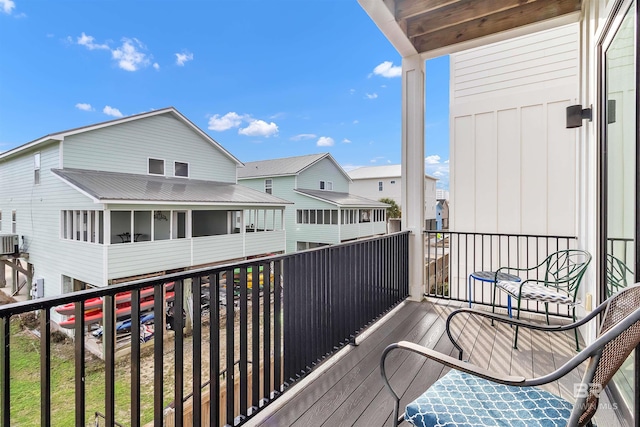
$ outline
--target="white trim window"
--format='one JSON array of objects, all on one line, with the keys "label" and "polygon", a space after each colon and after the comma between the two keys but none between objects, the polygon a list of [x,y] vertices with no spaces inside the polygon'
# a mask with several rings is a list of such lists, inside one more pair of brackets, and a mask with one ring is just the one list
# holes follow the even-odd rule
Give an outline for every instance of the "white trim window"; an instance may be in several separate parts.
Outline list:
[{"label": "white trim window", "polygon": [[333,190],[333,182],[329,181],[325,181],[321,180],[319,184],[319,186],[320,190],[331,191]]},{"label": "white trim window", "polygon": [[62,210],[60,218],[60,235],[61,239],[78,241],[101,244],[103,243],[104,227],[104,212],[92,210]]},{"label": "white trim window", "polygon": [[11,232],[12,234],[16,234],[17,232],[17,211],[15,210],[12,211],[11,228]]},{"label": "white trim window", "polygon": [[34,154],[34,184],[40,184],[40,180],[41,160],[41,153],[39,152]]},{"label": "white trim window", "polygon": [[151,175],[160,175],[164,176],[165,174],[165,164],[164,166],[165,161],[162,159],[148,158],[148,174]]},{"label": "white trim window", "polygon": [[383,181],[379,181],[378,184],[378,191],[383,191]]},{"label": "white trim window", "polygon": [[273,184],[273,180],[271,179],[265,179],[265,193],[270,194],[272,194]]},{"label": "white trim window", "polygon": [[175,161],[174,164],[174,176],[176,177],[180,177],[189,178],[189,163],[187,162],[183,162]]}]

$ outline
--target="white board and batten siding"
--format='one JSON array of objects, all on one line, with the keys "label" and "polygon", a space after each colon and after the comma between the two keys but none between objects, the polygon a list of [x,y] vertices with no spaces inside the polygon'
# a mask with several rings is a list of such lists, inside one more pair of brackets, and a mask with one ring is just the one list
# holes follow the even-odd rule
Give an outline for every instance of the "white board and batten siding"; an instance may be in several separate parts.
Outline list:
[{"label": "white board and batten siding", "polygon": [[182,122],[168,113],[123,123],[67,137],[64,141],[64,167],[146,175],[148,171],[148,157],[165,161],[165,176],[174,177],[174,162],[185,162],[189,164],[189,178],[225,182],[236,182],[236,163],[225,154],[203,138]]},{"label": "white board and batten siding", "polygon": [[451,55],[451,198],[452,202],[451,229],[461,231],[563,235],[576,235],[577,173],[577,130],[565,128],[566,107],[576,103],[579,86],[579,27],[574,24]]},{"label": "white board and batten siding", "polygon": [[[566,128],[566,106],[578,104],[580,39],[578,24],[573,24],[461,52],[451,56],[450,112],[451,148],[451,171],[450,190],[451,198],[450,229],[463,232],[575,236],[578,228],[578,130]],[[522,259],[528,255],[535,257],[535,239],[527,244],[511,245],[509,255],[492,239],[486,238],[474,242],[476,259],[468,259],[469,266],[462,265],[460,277],[454,272],[451,279],[459,284],[451,286],[452,292],[466,290],[467,276],[475,267],[488,265],[486,260],[480,259],[483,247],[485,258],[520,263],[537,261]],[[490,298],[490,287],[475,287],[485,293],[484,299]],[[452,256],[454,265],[465,264],[454,252]],[[467,253],[467,248],[461,243],[460,253]]]}]

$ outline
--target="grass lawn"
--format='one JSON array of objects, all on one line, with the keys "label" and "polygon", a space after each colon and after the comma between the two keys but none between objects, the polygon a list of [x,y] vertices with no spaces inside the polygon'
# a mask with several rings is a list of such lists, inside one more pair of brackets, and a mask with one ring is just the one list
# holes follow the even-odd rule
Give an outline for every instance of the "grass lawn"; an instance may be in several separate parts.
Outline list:
[{"label": "grass lawn", "polygon": [[[40,357],[39,339],[26,329],[35,329],[34,319],[27,316],[20,319],[12,318],[10,343],[11,347],[10,359],[11,367],[10,390],[11,396],[11,426],[33,426],[40,425]],[[51,406],[52,426],[71,426],[75,424],[74,361],[74,349],[72,341],[57,334],[52,337],[51,352]],[[105,389],[104,362],[92,356],[87,356],[85,365],[86,409],[85,417],[86,425],[95,426],[95,411],[104,413]],[[128,426],[130,418],[130,364],[128,360],[120,361],[116,368],[116,421]],[[143,407],[142,422],[145,423],[153,420],[153,385],[143,384],[141,400]],[[171,391],[165,388],[165,400],[167,404],[172,400]],[[173,381],[165,374],[165,380]]]}]

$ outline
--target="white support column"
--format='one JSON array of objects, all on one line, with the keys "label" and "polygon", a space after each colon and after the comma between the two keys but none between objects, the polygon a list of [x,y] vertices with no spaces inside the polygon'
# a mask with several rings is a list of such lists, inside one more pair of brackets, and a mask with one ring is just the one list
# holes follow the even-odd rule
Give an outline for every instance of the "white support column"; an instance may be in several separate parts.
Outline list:
[{"label": "white support column", "polygon": [[403,58],[402,63],[402,187],[402,229],[410,231],[409,242],[409,291],[411,300],[419,301],[423,299],[425,279],[425,250],[423,230],[425,226],[424,203],[424,160],[425,156],[424,131],[425,103],[425,61],[418,55]]}]

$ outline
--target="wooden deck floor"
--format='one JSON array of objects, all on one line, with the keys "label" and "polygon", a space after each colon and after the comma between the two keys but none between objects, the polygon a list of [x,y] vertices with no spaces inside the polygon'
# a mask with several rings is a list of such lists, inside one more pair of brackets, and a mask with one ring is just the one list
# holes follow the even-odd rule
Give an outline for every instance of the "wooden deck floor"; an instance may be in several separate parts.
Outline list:
[{"label": "wooden deck floor", "polygon": [[[297,390],[289,390],[290,397],[284,404],[275,402],[276,408],[268,416],[260,414],[250,425],[275,426],[359,426],[374,427],[391,425],[392,402],[380,376],[379,363],[381,353],[388,344],[401,340],[411,341],[458,357],[445,332],[445,322],[449,313],[461,304],[453,302],[439,301],[421,303],[407,302],[374,331],[360,341],[358,346],[349,348],[342,357],[306,385],[300,384]],[[491,326],[487,319],[462,315],[453,327],[465,352],[465,358],[477,365],[502,373],[531,377],[547,373],[558,367],[575,354],[573,334],[565,333],[541,333],[521,329],[518,350],[512,349],[513,329],[505,325]],[[402,395],[401,408],[418,396],[446,372],[441,365],[407,352],[395,351],[386,361],[393,388]],[[579,382],[585,367],[581,366],[561,381],[543,387],[571,401],[574,383]]]}]

